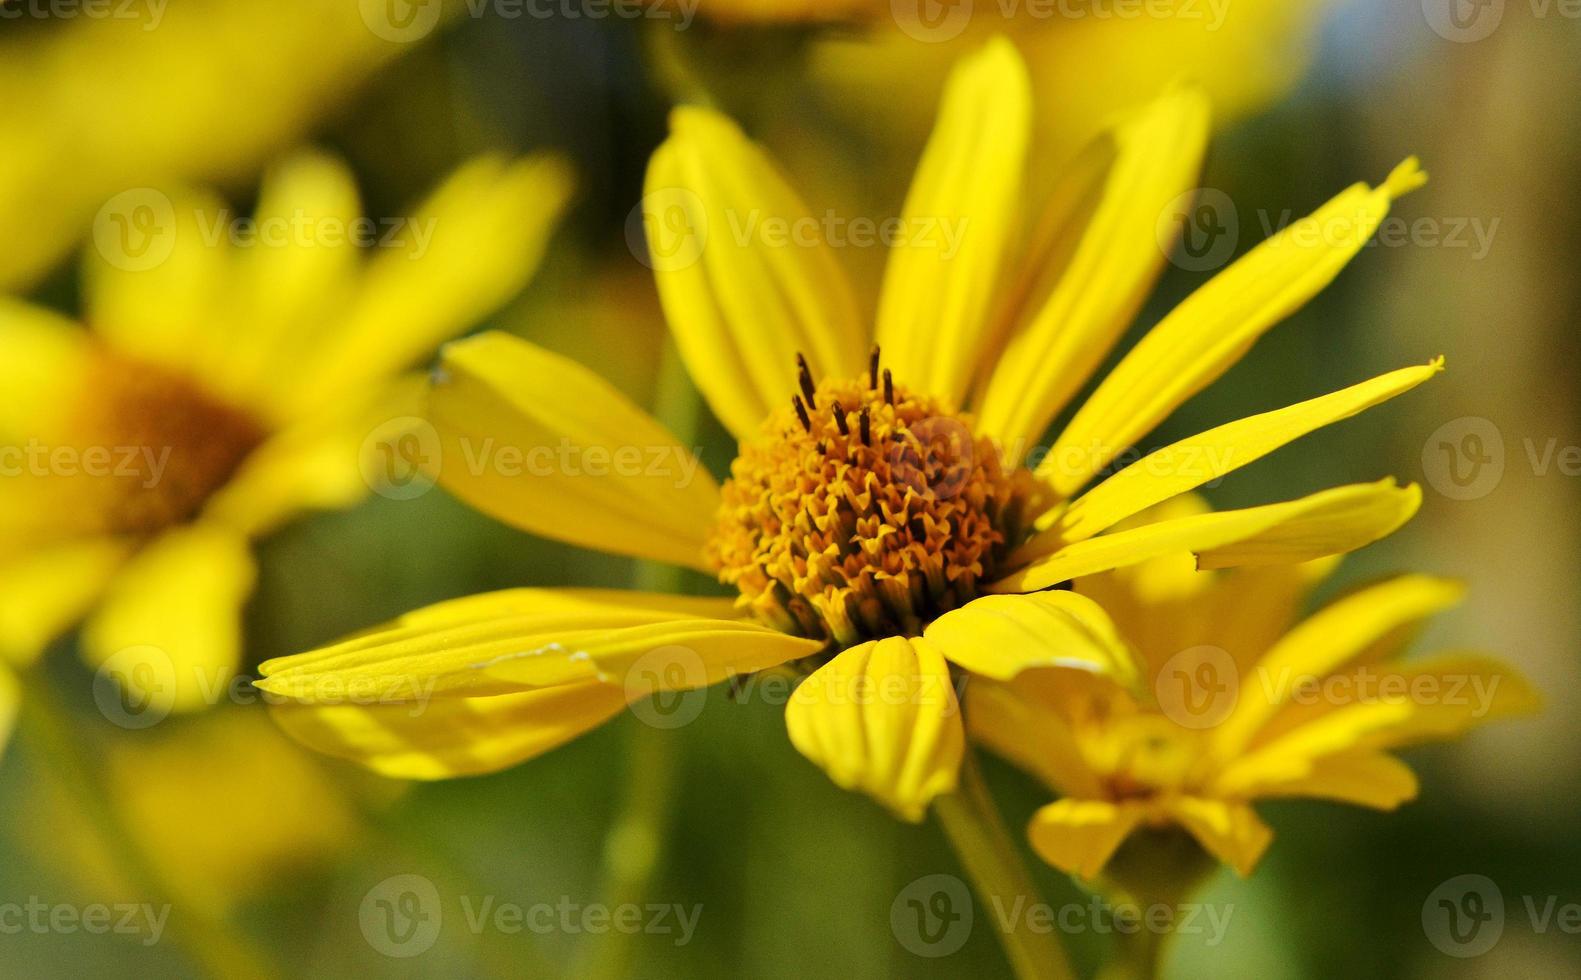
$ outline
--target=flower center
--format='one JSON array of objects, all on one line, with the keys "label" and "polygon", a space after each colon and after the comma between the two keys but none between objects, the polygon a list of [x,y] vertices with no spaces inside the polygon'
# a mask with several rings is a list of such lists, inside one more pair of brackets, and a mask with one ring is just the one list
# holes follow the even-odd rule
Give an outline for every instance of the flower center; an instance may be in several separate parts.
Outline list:
[{"label": "flower center", "polygon": [[164,368],[104,353],[91,369],[73,421],[79,462],[74,475],[91,498],[90,509],[99,530],[112,533],[148,534],[190,520],[268,434],[250,414],[221,401],[187,377]]},{"label": "flower center", "polygon": [[991,440],[973,437],[969,421],[932,398],[896,385],[887,369],[880,376],[876,348],[869,372],[863,379],[814,381],[801,361],[801,393],[766,420],[758,437],[744,444],[722,492],[722,506],[707,550],[722,582],[739,588],[741,605],[762,622],[787,632],[830,641],[842,647],[885,636],[917,635],[931,618],[974,599],[1019,531],[1024,471],[1007,477]]}]

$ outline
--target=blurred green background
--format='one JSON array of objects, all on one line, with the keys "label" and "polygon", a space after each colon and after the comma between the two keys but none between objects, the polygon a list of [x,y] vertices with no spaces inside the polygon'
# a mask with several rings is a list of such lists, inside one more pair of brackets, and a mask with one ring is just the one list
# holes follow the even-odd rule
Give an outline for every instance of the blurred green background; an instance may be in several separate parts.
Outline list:
[{"label": "blurred green background", "polygon": [[[1182,936],[1167,964],[1171,976],[1327,977],[1577,975],[1581,942],[1528,910],[1581,902],[1581,754],[1576,565],[1581,479],[1541,465],[1548,447],[1581,446],[1581,278],[1581,24],[1556,3],[1464,4],[1465,15],[1498,9],[1496,26],[1445,30],[1435,2],[1310,4],[1220,50],[1140,24],[1082,37],[1089,23],[1038,25],[1076,38],[1031,56],[1061,60],[1039,97],[1050,169],[1108,109],[1172,75],[1211,72],[1225,118],[1202,182],[1234,202],[1237,253],[1355,180],[1378,180],[1405,155],[1419,154],[1434,180],[1395,211],[1412,224],[1402,240],[1369,247],[1341,279],[1151,438],[1155,444],[1444,353],[1449,372],[1402,401],[1318,433],[1210,491],[1219,504],[1254,504],[1390,474],[1425,482],[1423,512],[1391,541],[1347,560],[1337,585],[1407,567],[1466,578],[1470,601],[1437,621],[1423,643],[1489,648],[1522,668],[1546,694],[1547,712],[1408,757],[1422,777],[1421,799],[1393,816],[1309,802],[1260,806],[1278,837],[1251,880],[1220,870],[1203,901],[1234,912],[1220,944]],[[960,872],[936,825],[902,826],[863,798],[840,792],[788,745],[779,708],[713,688],[696,723],[661,731],[628,715],[536,761],[493,777],[401,787],[271,741],[254,704],[131,733],[110,726],[92,706],[90,672],[69,655],[45,660],[82,766],[63,765],[58,746],[21,736],[0,763],[0,903],[163,902],[124,851],[130,845],[182,894],[171,921],[201,906],[199,935],[237,975],[350,976],[950,976],[1008,972],[984,910],[961,950],[936,960],[910,954],[891,927],[891,902],[919,876]],[[560,148],[577,163],[579,202],[529,291],[491,322],[597,367],[638,399],[650,402],[666,342],[649,275],[627,244],[627,223],[671,102],[706,93],[786,161],[813,208],[880,217],[897,212],[940,84],[938,46],[895,36],[894,24],[762,24],[700,14],[692,23],[588,16],[586,4],[512,18],[501,5],[448,5],[446,22],[421,38],[393,41],[312,3],[282,2],[266,20],[224,0],[189,0],[147,32],[81,16],[20,16],[0,21],[0,73],[12,104],[0,110],[0,213],[14,290],[69,310],[76,295],[72,254],[99,202],[117,190],[185,176],[218,181],[239,207],[250,207],[256,174],[299,140],[340,151],[359,174],[369,215],[396,215],[458,162],[481,150]],[[298,651],[434,600],[518,584],[629,585],[640,572],[631,563],[532,538],[488,521],[438,491],[299,522],[267,541],[249,621],[249,662]],[[213,970],[172,935],[0,934],[0,976],[205,975]],[[702,907],[694,937],[469,929],[465,906],[616,902],[623,872],[652,874],[635,901]],[[1423,904],[1438,883],[1468,872],[1491,877],[1507,905],[1503,938],[1478,958],[1448,957],[1423,932]],[[435,884],[445,919],[434,948],[412,959],[385,956],[364,933],[363,900],[381,881],[410,873]],[[1475,500],[1439,493],[1423,461],[1465,418],[1486,419],[1503,438],[1502,479]],[[1045,798],[1030,780],[990,760],[989,777],[1015,827]],[[1172,267],[1132,336],[1212,273]],[[118,841],[84,797],[163,829]],[[1069,939],[1083,973],[1096,967],[1108,937],[1090,930]],[[1131,27],[1156,76],[1107,54]],[[1225,37],[1245,18],[1298,5],[1229,0]],[[1084,902],[1073,883],[1039,867],[1051,903]],[[718,470],[731,453],[722,429],[704,426],[705,459]],[[659,816],[656,837],[621,832],[633,810]],[[841,257],[876,273],[881,252]],[[981,10],[972,30],[1001,19]]]}]

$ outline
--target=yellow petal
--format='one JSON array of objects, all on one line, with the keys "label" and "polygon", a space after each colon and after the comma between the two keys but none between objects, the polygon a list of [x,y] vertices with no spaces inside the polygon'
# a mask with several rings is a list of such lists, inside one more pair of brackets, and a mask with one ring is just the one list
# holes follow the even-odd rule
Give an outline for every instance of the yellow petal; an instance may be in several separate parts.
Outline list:
[{"label": "yellow petal", "polygon": [[839,787],[868,794],[906,821],[920,821],[934,797],[954,790],[964,750],[964,733],[958,704],[943,654],[929,640],[893,637],[848,648],[812,674],[798,687],[785,712],[790,740],[801,753],[824,769]]},{"label": "yellow petal", "polygon": [[99,337],[123,354],[207,379],[214,376],[213,366],[223,361],[230,339],[223,305],[232,282],[232,250],[227,225],[236,215],[220,198],[206,191],[182,189],[165,193],[147,188],[148,200],[125,212],[127,221],[148,223],[125,233],[141,242],[136,252],[97,248],[85,250],[84,285],[85,319]]},{"label": "yellow petal", "polygon": [[82,635],[84,653],[93,665],[104,665],[118,655],[148,666],[152,673],[132,669],[129,662],[116,672],[129,684],[147,676],[149,689],[132,693],[144,696],[160,709],[190,712],[222,698],[239,665],[241,652],[241,609],[253,587],[256,572],[246,539],[230,530],[201,522],[169,531],[139,552],[112,582],[104,601],[85,625]]},{"label": "yellow petal", "polygon": [[1143,806],[1133,803],[1115,803],[1103,800],[1066,798],[1044,806],[1034,814],[1027,830],[1032,847],[1044,861],[1066,872],[1090,880],[1097,876],[1125,839],[1141,822],[1145,814]]},{"label": "yellow petal", "polygon": [[1054,526],[1061,539],[1073,541],[1091,537],[1125,519],[1178,494],[1216,480],[1317,429],[1349,417],[1413,388],[1442,370],[1442,359],[1425,366],[1402,369],[1330,394],[1217,427],[1155,451],[1108,478],[1072,502]]},{"label": "yellow petal", "polygon": [[[922,156],[903,210],[903,222],[917,236],[893,249],[885,273],[877,318],[876,337],[897,379],[912,387],[960,405],[979,367],[989,336],[989,322],[1005,253],[1014,236],[1024,191],[1023,174],[1031,117],[1031,93],[1025,65],[1011,43],[998,36],[959,64],[947,82],[934,131]],[[939,233],[921,236],[925,222]],[[951,248],[946,231],[959,237]]]},{"label": "yellow petal", "polygon": [[71,628],[103,593],[112,578],[123,565],[131,551],[131,543],[111,538],[89,538],[47,546],[0,564],[0,659],[23,665],[32,661],[48,644]]},{"label": "yellow petal", "polygon": [[1192,294],[1147,334],[1106,378],[1077,413],[1037,472],[1063,496],[1069,496],[1112,460],[1144,436],[1179,405],[1225,373],[1263,333],[1295,311],[1330,283],[1368,240],[1388,213],[1392,201],[1426,182],[1414,159],[1404,162],[1378,189],[1356,184],[1323,207],[1270,238]]},{"label": "yellow petal", "polygon": [[865,361],[867,332],[846,279],[817,222],[766,153],[721,114],[704,108],[682,107],[672,114],[672,134],[653,156],[646,178],[642,216],[661,300],[676,343],[694,379],[718,416],[740,438],[754,432],[773,409],[784,405],[797,389],[796,354],[805,354],[815,376],[856,377]]},{"label": "yellow petal", "polygon": [[703,568],[702,546],[718,505],[718,486],[688,448],[681,446],[667,430],[595,373],[574,362],[512,336],[491,332],[447,346],[428,401],[428,417],[440,435],[440,483],[458,497],[497,519],[532,532],[605,551]]},{"label": "yellow petal", "polygon": [[705,686],[730,676],[811,655],[819,645],[745,622],[698,618],[703,611],[720,608],[716,602],[635,592],[538,589],[519,589],[468,597],[414,612],[385,626],[311,652],[263,663],[261,689],[296,699],[333,703],[354,697],[361,703],[414,700],[435,696],[499,694],[601,679],[620,686],[627,672],[645,656],[671,654],[663,665],[678,668],[683,686]]},{"label": "yellow petal", "polygon": [[1085,156],[1099,156],[1097,181],[1080,165],[1056,192],[1042,232],[1021,262],[1028,278],[1021,316],[984,389],[984,397],[976,413],[980,430],[996,437],[1014,461],[1020,458],[1089,377],[1138,312],[1166,260],[1156,235],[1157,218],[1173,200],[1195,185],[1208,135],[1209,107],[1204,94],[1194,89],[1180,89],[1161,97],[1119,125]]},{"label": "yellow petal", "polygon": [[971,672],[1000,680],[1008,680],[1025,670],[1038,667],[1070,668],[1108,676],[1127,687],[1137,680],[1137,667],[1133,654],[1102,607],[1089,598],[1064,590],[1022,596],[984,596],[941,616],[927,627],[924,634],[949,660]]},{"label": "yellow petal", "polygon": [[[414,495],[432,487],[432,476],[421,468],[421,456],[435,449],[423,441],[424,430],[420,418],[426,379],[413,375],[399,379],[370,397],[347,397],[341,403],[299,421],[274,434],[248,456],[228,482],[215,493],[204,509],[205,518],[224,523],[254,538],[269,532],[305,510],[344,509],[364,498],[373,486],[389,492],[384,482],[392,472],[401,483],[388,485],[398,491],[409,487]],[[400,453],[408,438],[417,449],[412,458],[391,459],[386,454]]]},{"label": "yellow petal", "polygon": [[356,298],[342,321],[336,322],[287,395],[296,412],[324,404],[361,385],[392,376],[426,355],[439,343],[470,328],[517,293],[536,270],[552,234],[571,197],[573,179],[568,164],[555,157],[535,156],[512,160],[483,156],[461,167],[396,231],[398,241],[383,249],[369,262]]},{"label": "yellow petal", "polygon": [[[1375,716],[1354,715],[1345,741],[1371,749],[1387,749],[1424,742],[1450,740],[1483,723],[1539,710],[1542,699],[1520,672],[1494,658],[1474,653],[1455,653],[1399,663],[1377,664],[1365,662],[1347,674],[1331,677],[1317,690],[1320,696],[1285,705],[1273,719],[1259,729],[1251,743],[1255,750],[1240,757],[1251,761],[1266,748],[1288,748],[1299,733],[1352,706],[1401,705],[1404,710],[1382,710]],[[1356,723],[1356,718],[1367,722],[1365,727]]]},{"label": "yellow petal", "polygon": [[616,716],[626,705],[623,687],[591,681],[544,689],[482,697],[439,698],[412,703],[320,705],[285,702],[272,706],[273,717],[289,735],[316,751],[351,760],[392,778],[429,780],[496,772],[527,760],[556,747]]},{"label": "yellow petal", "polygon": [[1297,694],[1303,681],[1325,677],[1362,655],[1375,644],[1403,627],[1411,626],[1461,601],[1465,590],[1459,583],[1422,575],[1405,575],[1358,591],[1334,601],[1300,623],[1277,642],[1256,664],[1254,678],[1244,682],[1234,711],[1215,734],[1217,748],[1226,759],[1250,742],[1262,725]]},{"label": "yellow petal", "polygon": [[1271,780],[1248,787],[1245,791],[1260,797],[1300,797],[1322,799],[1382,810],[1392,810],[1416,797],[1419,787],[1415,775],[1407,765],[1386,753],[1366,750],[1352,750],[1314,759],[1301,775],[1281,780]]},{"label": "yellow petal", "polygon": [[1197,551],[1199,569],[1212,569],[1269,564],[1302,563],[1324,557],[1348,553],[1388,536],[1412,518],[1421,505],[1422,495],[1419,485],[1396,486],[1391,479],[1378,483],[1341,487],[1305,498],[1312,503],[1300,513],[1253,534],[1222,545]]},{"label": "yellow petal", "polygon": [[1190,832],[1209,853],[1231,866],[1243,877],[1251,873],[1272,840],[1272,832],[1248,805],[1237,803],[1191,797],[1179,797],[1167,802],[1165,806],[1170,815]]},{"label": "yellow petal", "polygon": [[[1197,553],[1202,567],[1216,567],[1235,559],[1297,562],[1356,549],[1394,531],[1420,503],[1420,489],[1414,485],[1401,489],[1388,480],[1377,483],[1343,486],[1282,503],[1167,520],[1118,531],[1070,544],[1035,559],[1023,568],[990,586],[994,592],[1023,592],[1043,589],[1069,580],[1171,554]],[[1036,556],[1042,542],[1036,537],[1018,557]]]},{"label": "yellow petal", "polygon": [[1369,736],[1407,721],[1413,713],[1413,705],[1403,700],[1379,700],[1343,704],[1279,735],[1254,750],[1236,756],[1220,771],[1213,784],[1215,792],[1242,797],[1253,795],[1262,787],[1311,777],[1316,760],[1362,747]]},{"label": "yellow petal", "polygon": [[7,394],[0,402],[0,441],[23,443],[29,438],[53,441],[77,407],[75,399],[82,370],[91,354],[90,335],[70,320],[48,310],[17,300],[0,297],[0,349],[6,353],[0,361],[0,386]]},{"label": "yellow petal", "polygon": [[325,325],[343,314],[357,284],[362,252],[353,233],[363,214],[354,176],[339,158],[303,150],[272,169],[263,180],[255,215],[259,243],[238,251],[230,306],[228,350],[207,380],[222,390],[239,391],[247,404],[261,407],[267,415],[283,422],[290,406],[277,404],[276,392],[291,388],[304,367],[304,352],[316,350],[325,342]]},{"label": "yellow petal", "polygon": [[979,677],[970,678],[965,689],[967,735],[974,741],[1042,780],[1050,789],[1063,796],[1096,797],[1102,794],[1102,783],[1085,760],[1075,732],[1062,711],[1041,694],[1040,686],[1028,682],[1057,673],[1050,670],[1024,674],[1008,685]]},{"label": "yellow petal", "polygon": [[20,705],[20,686],[15,675],[2,659],[0,662],[0,759],[3,759],[4,753],[15,725]]}]

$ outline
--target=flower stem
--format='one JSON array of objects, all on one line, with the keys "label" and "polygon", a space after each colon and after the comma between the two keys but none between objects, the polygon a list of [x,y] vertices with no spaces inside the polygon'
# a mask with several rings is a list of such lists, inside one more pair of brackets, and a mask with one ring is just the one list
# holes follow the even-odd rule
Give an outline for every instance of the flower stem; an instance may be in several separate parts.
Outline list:
[{"label": "flower stem", "polygon": [[[947,836],[973,884],[979,899],[1000,909],[1042,901],[983,779],[973,751],[968,747],[963,761],[958,792],[939,799],[934,806]],[[1023,980],[1071,980],[1073,974],[1063,948],[1053,933],[1038,933],[1014,927],[999,929],[998,936],[1015,975]]]}]

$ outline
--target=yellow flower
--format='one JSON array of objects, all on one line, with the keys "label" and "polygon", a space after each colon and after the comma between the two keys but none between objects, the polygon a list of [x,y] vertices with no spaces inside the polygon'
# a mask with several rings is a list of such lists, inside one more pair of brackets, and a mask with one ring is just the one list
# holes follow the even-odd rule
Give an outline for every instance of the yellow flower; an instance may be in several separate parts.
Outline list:
[{"label": "yellow flower", "polygon": [[[355,842],[362,828],[356,796],[380,804],[390,797],[390,786],[348,784],[330,774],[281,735],[260,713],[240,708],[224,708],[103,743],[98,749],[96,772],[105,778],[105,792],[118,820],[182,908],[221,917],[240,904],[283,890],[281,872],[320,872]],[[129,881],[127,855],[119,855],[78,801],[49,779],[30,779],[14,832],[27,841],[32,853],[50,856],[94,898],[135,892],[140,883]]]},{"label": "yellow flower", "polygon": [[[1103,381],[1036,468],[1023,465],[1029,449],[1117,342],[1165,261],[1155,231],[1166,206],[1193,186],[1209,126],[1203,98],[1176,91],[1124,122],[1025,224],[1030,87],[1015,48],[997,39],[955,72],[905,206],[872,332],[819,225],[761,149],[717,112],[683,107],[650,164],[643,208],[660,297],[679,352],[707,402],[741,445],[723,490],[672,435],[589,369],[516,338],[489,334],[447,346],[427,407],[444,450],[440,482],[470,505],[519,528],[600,550],[700,569],[734,587],[734,598],[687,598],[639,592],[515,589],[437,605],[341,643],[261,665],[261,687],[289,700],[277,716],[299,739],[396,776],[435,778],[497,769],[533,756],[614,716],[631,700],[791,662],[811,671],[786,710],[791,740],[841,785],[866,791],[912,820],[954,784],[964,742],[952,671],[1004,678],[1054,662],[1106,673],[1123,669],[1123,646],[1094,626],[1096,607],[1070,592],[1017,595],[1165,554],[1196,554],[1207,564],[1305,560],[1362,546],[1391,532],[1418,507],[1420,491],[1385,483],[1341,487],[1293,501],[1104,532],[1131,516],[1426,380],[1438,365],[1403,369],[1329,395],[1220,427],[1144,458],[1077,495],[1098,473],[1341,271],[1400,195],[1424,179],[1410,161],[1378,188],[1357,185],[1243,258],[1171,312]],[[961,232],[947,253],[935,233],[945,225]]]},{"label": "yellow flower", "polygon": [[298,140],[320,119],[341,107],[361,83],[414,46],[388,31],[379,34],[381,5],[300,0],[208,0],[198,3],[128,3],[118,0],[97,17],[72,5],[27,5],[57,10],[63,21],[45,30],[8,30],[0,41],[0,88],[11,94],[0,106],[0,233],[8,243],[6,261],[0,265],[0,287],[15,289],[35,282],[75,247],[105,201],[126,190],[175,181],[251,181],[262,162]]},{"label": "yellow flower", "polygon": [[[1457,583],[1410,573],[1350,591],[1303,619],[1298,617],[1308,592],[1338,564],[1330,558],[1299,565],[1253,566],[1226,572],[1198,571],[1189,558],[1170,556],[1074,581],[1075,593],[1093,599],[1114,617],[1109,626],[1134,647],[1139,661],[1134,685],[1063,669],[1029,671],[1008,683],[981,681],[966,692],[970,736],[1039,777],[1063,798],[1037,811],[1028,829],[1033,846],[1048,863],[1090,879],[1099,874],[1124,840],[1139,828],[1180,826],[1215,857],[1247,875],[1270,843],[1271,832],[1250,806],[1256,798],[1309,797],[1391,810],[1417,795],[1416,778],[1389,750],[1410,744],[1448,739],[1486,721],[1536,709],[1538,697],[1517,671],[1481,653],[1458,651],[1407,660],[1400,656],[1424,620],[1459,601],[1463,591]],[[1188,497],[1164,507],[1176,515],[1203,511],[1201,502]]]},{"label": "yellow flower", "polygon": [[[307,509],[348,507],[369,489],[358,462],[364,441],[380,423],[415,411],[416,382],[395,383],[398,373],[511,297],[528,278],[569,193],[569,175],[555,159],[479,159],[461,168],[409,218],[365,219],[350,172],[336,160],[304,153],[285,162],[266,182],[255,218],[240,224],[220,201],[201,191],[149,192],[126,213],[133,241],[114,238],[87,252],[83,328],[52,312],[13,299],[0,302],[0,345],[6,394],[0,421],[0,661],[25,665],[80,619],[85,656],[130,684],[162,710],[188,710],[220,697],[240,658],[239,614],[255,580],[249,542]],[[0,721],[10,714],[10,682],[0,678]]]}]

